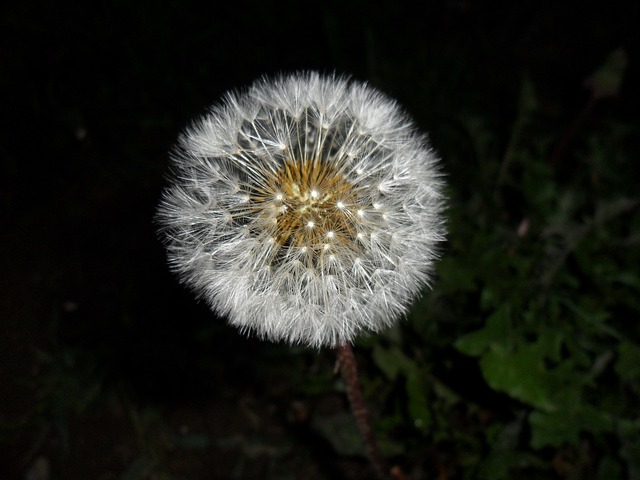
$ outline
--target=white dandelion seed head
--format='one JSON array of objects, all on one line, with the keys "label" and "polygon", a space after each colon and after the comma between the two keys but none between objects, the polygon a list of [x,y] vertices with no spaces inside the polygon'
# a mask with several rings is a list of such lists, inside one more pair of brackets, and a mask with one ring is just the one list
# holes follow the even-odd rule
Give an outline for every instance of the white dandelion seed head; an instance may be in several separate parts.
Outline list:
[{"label": "white dandelion seed head", "polygon": [[183,133],[173,155],[173,175],[157,213],[166,242],[170,267],[202,298],[240,330],[269,340],[330,347],[352,342],[358,334],[383,330],[404,315],[431,277],[438,244],[444,239],[443,204],[443,183],[434,151],[395,102],[366,84],[339,77],[304,73],[258,81],[244,92],[228,94],[222,102]]}]

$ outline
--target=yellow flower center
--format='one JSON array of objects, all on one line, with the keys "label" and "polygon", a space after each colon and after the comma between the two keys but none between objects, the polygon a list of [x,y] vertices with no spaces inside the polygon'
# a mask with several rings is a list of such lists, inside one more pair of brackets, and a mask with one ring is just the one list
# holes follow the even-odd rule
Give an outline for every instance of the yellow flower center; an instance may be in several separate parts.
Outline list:
[{"label": "yellow flower center", "polygon": [[259,217],[263,220],[262,229],[267,227],[272,237],[282,246],[302,250],[312,256],[332,249],[336,246],[351,243],[357,236],[354,220],[357,200],[357,189],[335,166],[316,160],[308,160],[298,161],[288,160],[278,172],[268,174],[264,188],[258,189],[254,204]]}]

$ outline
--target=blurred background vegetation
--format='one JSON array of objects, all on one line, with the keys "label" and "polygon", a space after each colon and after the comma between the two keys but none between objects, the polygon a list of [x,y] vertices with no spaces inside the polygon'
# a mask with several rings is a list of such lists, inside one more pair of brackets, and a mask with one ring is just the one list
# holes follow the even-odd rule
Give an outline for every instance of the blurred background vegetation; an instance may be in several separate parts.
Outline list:
[{"label": "blurred background vegetation", "polygon": [[345,73],[373,84],[399,100],[426,132],[442,157],[449,184],[448,238],[433,291],[426,292],[407,320],[383,335],[363,339],[355,346],[366,397],[384,453],[412,479],[627,479],[640,480],[640,341],[639,88],[638,2],[593,3],[493,2],[488,6],[466,0],[451,0],[414,6],[401,2],[330,1],[305,4],[290,1],[180,2],[28,2],[4,7],[1,19],[0,71],[4,125],[0,132],[0,283],[0,479],[48,480],[237,479],[371,479],[331,353],[264,343],[238,334],[191,297],[168,272],[151,218],[160,195],[169,149],[182,128],[229,89],[245,86],[260,75],[306,69]]}]

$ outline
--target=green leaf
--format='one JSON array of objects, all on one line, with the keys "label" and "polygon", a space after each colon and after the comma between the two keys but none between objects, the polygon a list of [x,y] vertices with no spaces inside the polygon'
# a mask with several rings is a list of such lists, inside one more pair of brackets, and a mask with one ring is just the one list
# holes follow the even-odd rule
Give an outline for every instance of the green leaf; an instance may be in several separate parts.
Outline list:
[{"label": "green leaf", "polygon": [[621,379],[629,383],[640,383],[640,346],[628,341],[624,341],[619,344],[618,351],[618,358],[614,369]]},{"label": "green leaf", "polygon": [[476,283],[476,274],[466,262],[461,262],[455,258],[451,257],[449,258],[444,258],[438,262],[437,266],[439,281],[439,288],[444,292],[450,293],[455,292],[468,292],[473,291],[477,288]]},{"label": "green leaf", "polygon": [[550,328],[541,329],[536,343],[537,343],[541,351],[541,355],[550,359],[556,362],[560,362],[563,342],[565,341],[565,336],[561,331]]},{"label": "green leaf", "polygon": [[488,348],[492,345],[502,344],[508,341],[511,319],[511,310],[509,305],[503,305],[488,317],[485,326],[481,329],[466,335],[458,339],[454,345],[461,352],[470,356],[479,356]]},{"label": "green leaf", "polygon": [[406,390],[408,398],[408,410],[416,428],[425,431],[430,430],[432,423],[432,415],[428,403],[427,389],[424,380],[423,374],[417,370],[407,375],[406,384]]},{"label": "green leaf", "polygon": [[428,389],[425,382],[425,373],[418,367],[414,361],[409,358],[396,347],[385,349],[379,345],[375,345],[373,351],[373,358],[376,364],[384,373],[387,378],[394,380],[400,374],[405,375],[405,385],[408,402],[408,410],[415,427],[421,430],[428,430],[432,424],[432,416],[428,402]]},{"label": "green leaf", "polygon": [[330,442],[335,451],[342,455],[363,455],[365,454],[361,438],[352,415],[346,412],[342,412],[326,416],[314,416],[312,420],[312,428]]},{"label": "green leaf", "polygon": [[622,468],[619,462],[609,456],[605,456],[600,462],[598,466],[597,475],[597,480],[607,480],[623,478],[623,473]]},{"label": "green leaf", "polygon": [[539,344],[527,344],[516,349],[510,350],[501,345],[495,345],[481,357],[480,366],[486,380],[493,389],[507,393],[512,397],[532,406],[545,410],[551,410],[556,407],[552,399],[552,379],[543,362],[544,350]]},{"label": "green leaf", "polygon": [[149,478],[155,467],[155,463],[150,458],[144,457],[140,457],[130,464],[126,471],[121,475],[120,480],[141,480]]},{"label": "green leaf", "polygon": [[612,52],[598,69],[585,80],[585,86],[590,89],[594,98],[604,98],[614,96],[618,94],[628,63],[628,57],[625,49],[619,48]]},{"label": "green leaf", "polygon": [[188,434],[184,435],[177,435],[173,437],[173,445],[179,448],[192,449],[199,449],[199,450],[207,448],[212,444],[211,440],[208,435],[198,434]]},{"label": "green leaf", "polygon": [[531,446],[536,449],[548,446],[558,448],[566,444],[577,445],[579,441],[580,431],[588,431],[593,434],[612,430],[614,425],[612,419],[606,414],[589,405],[583,404],[580,398],[567,399],[566,407],[553,412],[545,412],[535,411],[530,414],[529,419],[532,434],[531,439]]},{"label": "green leaf", "polygon": [[623,420],[619,422],[618,429],[619,437],[621,442],[620,451],[621,456],[626,460],[628,469],[628,478],[635,480],[640,479],[640,418],[633,420]]},{"label": "green leaf", "polygon": [[389,380],[394,380],[399,373],[405,373],[416,370],[417,368],[414,362],[410,359],[396,347],[388,348],[384,348],[377,343],[373,348],[373,359],[376,364]]}]

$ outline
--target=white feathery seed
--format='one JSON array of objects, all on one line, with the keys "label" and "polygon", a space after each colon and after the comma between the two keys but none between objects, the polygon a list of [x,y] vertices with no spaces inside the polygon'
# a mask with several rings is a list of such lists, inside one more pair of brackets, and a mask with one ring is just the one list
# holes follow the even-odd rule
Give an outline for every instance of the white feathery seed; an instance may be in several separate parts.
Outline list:
[{"label": "white feathery seed", "polygon": [[353,341],[360,333],[380,331],[404,315],[431,277],[439,243],[445,238],[443,184],[435,153],[397,103],[366,84],[313,72],[257,81],[245,92],[228,94],[222,102],[184,132],[172,156],[173,172],[157,214],[165,240],[171,269],[218,313],[245,332],[275,341],[333,347]]}]

